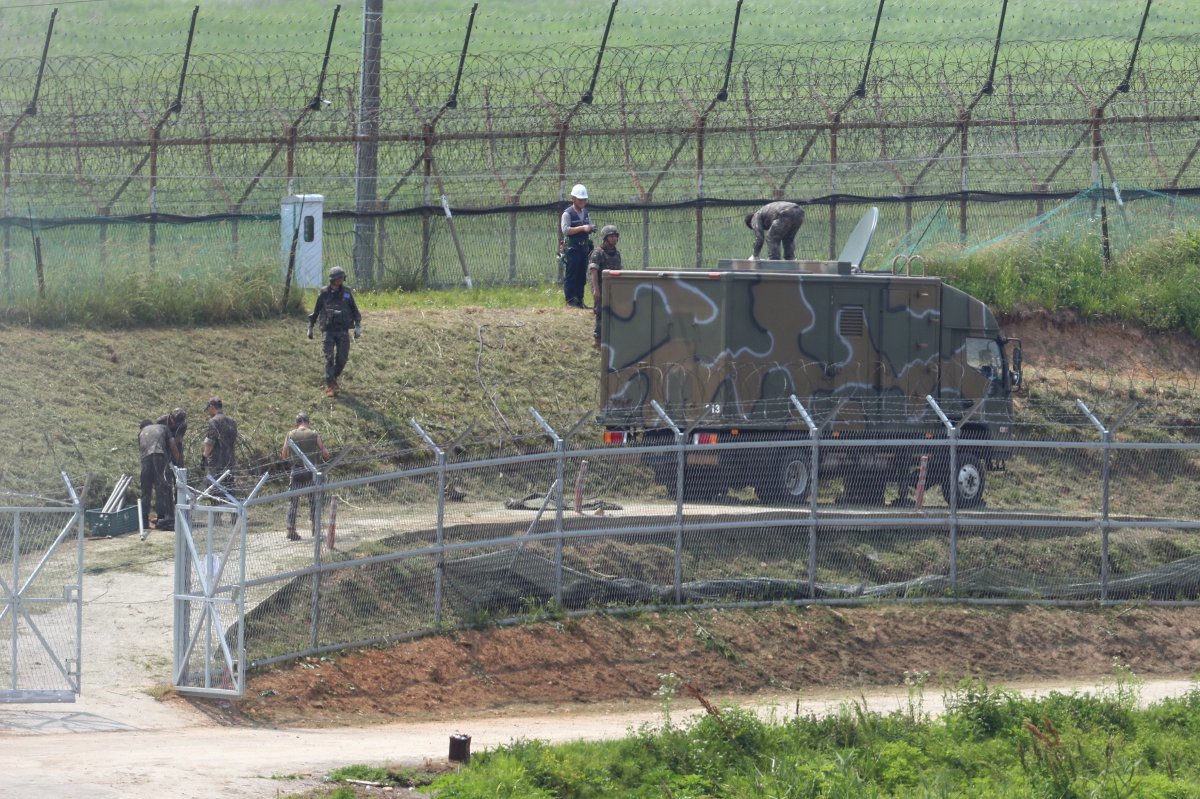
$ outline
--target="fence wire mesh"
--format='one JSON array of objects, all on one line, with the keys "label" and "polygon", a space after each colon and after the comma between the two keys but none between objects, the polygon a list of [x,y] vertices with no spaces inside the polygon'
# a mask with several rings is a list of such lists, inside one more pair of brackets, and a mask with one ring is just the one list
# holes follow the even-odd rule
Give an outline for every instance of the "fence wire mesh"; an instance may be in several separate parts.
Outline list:
[{"label": "fence wire mesh", "polygon": [[[601,448],[559,433],[436,443],[401,467],[373,473],[371,462],[336,462],[311,483],[288,489],[286,477],[271,477],[247,507],[245,644],[250,665],[345,647],[411,638],[431,631],[522,618],[649,607],[797,602],[923,601],[1044,602],[1200,602],[1200,549],[1193,542],[1200,518],[1195,472],[1200,463],[1200,430],[1142,423],[1117,401],[1090,416],[1076,406],[1039,405],[1025,398],[1038,411],[1017,428],[1013,440],[987,441],[945,434],[931,438],[844,438],[823,422],[814,441],[804,430],[780,440],[706,444],[688,437]],[[299,542],[286,537],[291,500],[298,499]],[[316,501],[317,533],[305,513],[310,496]]]},{"label": "fence wire mesh", "polygon": [[235,504],[205,500],[194,506],[188,491],[181,491],[178,533],[175,538],[174,633],[173,653],[174,685],[185,692],[215,695],[240,695],[244,687],[245,662],[241,659],[244,643],[246,533],[243,525],[249,521]]},{"label": "fence wire mesh", "polygon": [[6,494],[0,495],[0,633],[5,643],[0,648],[0,702],[73,701],[81,686],[81,643],[80,630],[83,559],[81,507],[65,504],[56,507],[44,497]]}]

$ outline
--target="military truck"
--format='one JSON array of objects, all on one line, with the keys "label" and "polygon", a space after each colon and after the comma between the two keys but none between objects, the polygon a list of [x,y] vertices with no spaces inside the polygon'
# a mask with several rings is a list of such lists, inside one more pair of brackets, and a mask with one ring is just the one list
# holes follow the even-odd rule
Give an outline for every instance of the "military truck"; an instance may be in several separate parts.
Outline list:
[{"label": "military truck", "polygon": [[[735,441],[810,441],[809,428],[793,396],[821,429],[819,478],[842,478],[844,500],[883,503],[887,486],[897,485],[896,501],[902,502],[917,483],[922,455],[926,455],[922,484],[940,485],[948,503],[955,487],[959,508],[983,504],[986,472],[1004,468],[1012,421],[1012,395],[1022,381],[1020,340],[1004,338],[993,313],[980,301],[932,276],[864,271],[859,267],[875,221],[863,219],[870,229],[855,251],[834,261],[721,260],[715,270],[607,271],[602,279],[600,419],[606,444],[664,445],[664,451],[643,456],[658,481],[674,496],[676,468],[675,433],[654,407],[654,400],[693,446],[687,448],[685,494],[697,497],[751,486],[763,503],[801,503],[812,485],[809,447],[704,447]],[[932,397],[969,444],[958,449],[954,476],[949,475],[949,448],[920,442],[947,437],[945,425],[926,397]],[[835,444],[881,439],[904,442],[885,446]]]}]

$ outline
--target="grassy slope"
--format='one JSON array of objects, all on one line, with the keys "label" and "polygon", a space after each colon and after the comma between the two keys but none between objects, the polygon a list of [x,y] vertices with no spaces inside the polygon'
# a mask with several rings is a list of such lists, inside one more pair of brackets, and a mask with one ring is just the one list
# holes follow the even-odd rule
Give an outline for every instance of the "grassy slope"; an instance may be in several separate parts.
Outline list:
[{"label": "grassy slope", "polygon": [[[96,476],[95,492],[106,491],[122,472],[134,474],[137,464],[137,422],[181,405],[189,410],[188,466],[195,469],[204,425],[203,407],[209,395],[221,395],[245,438],[241,461],[272,456],[297,411],[306,410],[332,447],[419,444],[408,420],[415,417],[438,441],[449,441],[474,422],[476,436],[541,435],[527,408],[536,406],[558,430],[566,430],[597,401],[598,358],[591,348],[591,314],[563,309],[557,288],[459,291],[361,297],[367,334],[352,349],[343,396],[329,402],[322,394],[323,359],[319,341],[307,341],[302,317],[235,325],[125,331],[47,330],[0,326],[0,359],[8,368],[0,426],[0,489],[62,488],[56,472],[63,467],[78,482],[89,472]],[[1192,385],[1200,371],[1200,350],[1190,336],[1132,332],[1113,326],[1055,328],[1049,316],[1006,324],[1006,331],[1024,338],[1032,389],[1040,400],[1058,402],[1069,409],[1085,383],[1129,391],[1129,380]]]},{"label": "grassy slope", "polygon": [[[558,295],[549,289],[516,293],[454,293],[403,297],[392,310],[366,310],[365,337],[353,346],[343,396],[330,402],[322,394],[323,359],[319,340],[307,341],[302,318],[229,326],[111,332],[0,327],[0,359],[10,367],[4,390],[6,410],[0,417],[0,452],[7,453],[0,470],[0,487],[56,486],[59,465],[80,482],[88,471],[98,476],[99,490],[137,468],[136,423],[180,405],[189,410],[188,467],[195,468],[204,425],[203,407],[208,396],[221,395],[246,441],[242,460],[275,450],[297,411],[307,410],[332,447],[416,439],[407,421],[414,416],[438,439],[446,440],[476,419],[478,434],[505,432],[492,401],[511,427],[528,431],[534,424],[526,409],[533,404],[556,425],[566,426],[595,403],[598,360],[591,347],[591,314],[558,308]],[[531,307],[518,311],[503,306],[519,301]]]}]

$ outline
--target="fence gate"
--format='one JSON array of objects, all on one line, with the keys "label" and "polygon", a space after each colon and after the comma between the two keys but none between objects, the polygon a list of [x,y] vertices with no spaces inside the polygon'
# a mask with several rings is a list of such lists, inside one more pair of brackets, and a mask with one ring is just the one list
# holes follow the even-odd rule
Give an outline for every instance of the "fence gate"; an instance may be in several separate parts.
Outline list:
[{"label": "fence gate", "polygon": [[243,634],[246,515],[245,506],[215,484],[202,494],[186,487],[186,473],[180,470],[177,479],[176,535],[174,609],[173,684],[181,693],[212,696],[241,696],[243,692],[245,663]]},{"label": "fence gate", "polygon": [[64,473],[72,504],[46,507],[0,507],[0,640],[6,643],[0,646],[0,703],[73,702],[80,691],[83,551],[84,517],[82,504]]}]

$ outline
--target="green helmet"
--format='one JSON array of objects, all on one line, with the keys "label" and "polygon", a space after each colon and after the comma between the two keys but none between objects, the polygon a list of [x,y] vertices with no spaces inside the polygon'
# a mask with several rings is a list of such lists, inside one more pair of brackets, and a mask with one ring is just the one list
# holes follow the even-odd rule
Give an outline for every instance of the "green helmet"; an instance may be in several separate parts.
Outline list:
[{"label": "green helmet", "polygon": [[600,233],[601,241],[611,235],[620,235],[617,226],[609,224],[611,225],[606,225],[601,229]]},{"label": "green helmet", "polygon": [[329,275],[330,282],[331,281],[338,278],[344,279],[348,276],[346,270],[340,266],[335,266],[330,270]]}]

